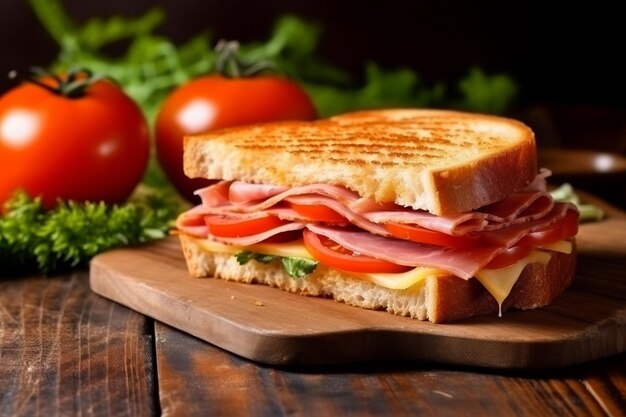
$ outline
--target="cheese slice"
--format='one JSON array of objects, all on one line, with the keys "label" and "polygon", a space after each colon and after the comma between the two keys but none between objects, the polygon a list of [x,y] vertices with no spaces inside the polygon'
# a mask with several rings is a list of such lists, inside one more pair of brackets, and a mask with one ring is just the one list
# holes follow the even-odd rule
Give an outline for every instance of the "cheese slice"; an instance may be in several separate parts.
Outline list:
[{"label": "cheese slice", "polygon": [[479,271],[475,276],[497,301],[499,306],[499,316],[502,316],[502,304],[519,278],[523,270],[528,264],[533,263],[547,264],[550,259],[550,255],[546,252],[533,250],[529,255],[508,267],[497,269],[484,269]]},{"label": "cheese slice", "polygon": [[[475,274],[477,278],[485,288],[497,301],[501,312],[502,304],[509,294],[525,267],[532,263],[548,264],[551,255],[543,250],[557,251],[570,254],[572,250],[572,244],[568,241],[560,241],[555,243],[539,247],[527,256],[509,267],[498,269],[484,269]],[[302,240],[284,243],[261,243],[245,247],[225,244],[208,239],[195,239],[204,250],[217,253],[227,253],[234,254],[241,251],[249,251],[261,254],[285,257],[300,257],[310,259],[315,259],[306,249]],[[349,273],[350,275],[360,279],[366,280],[383,287],[398,290],[405,290],[423,281],[430,276],[437,276],[450,275],[447,271],[438,268],[424,267],[417,267],[403,273]]]},{"label": "cheese slice", "polygon": [[298,257],[310,259],[314,259],[306,249],[302,240],[298,240],[284,243],[260,243],[248,246],[229,245],[208,239],[196,239],[196,242],[206,251],[217,253],[225,253],[234,254],[243,251],[248,251],[260,254],[287,257]]},{"label": "cheese slice", "polygon": [[571,254],[572,253],[572,249],[573,247],[571,241],[562,240],[551,244],[543,245],[536,247],[539,249],[543,249],[567,254]]},{"label": "cheese slice", "polygon": [[352,276],[369,281],[375,284],[389,289],[404,290],[409,288],[417,284],[431,276],[437,276],[450,275],[450,273],[438,268],[422,267],[417,267],[415,268],[403,273],[348,273]]}]

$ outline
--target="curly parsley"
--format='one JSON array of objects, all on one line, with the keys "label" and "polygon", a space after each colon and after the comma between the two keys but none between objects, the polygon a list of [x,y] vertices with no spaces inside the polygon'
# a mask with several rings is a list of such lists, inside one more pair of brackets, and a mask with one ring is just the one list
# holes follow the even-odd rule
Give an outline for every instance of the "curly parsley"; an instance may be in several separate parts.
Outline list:
[{"label": "curly parsley", "polygon": [[142,243],[165,237],[172,226],[177,213],[181,208],[181,203],[172,195],[160,191],[139,193],[132,199],[121,205],[108,205],[102,202],[94,203],[60,202],[57,207],[49,211],[44,211],[40,199],[31,197],[23,192],[17,193],[6,205],[4,214],[0,218],[0,275],[6,275],[18,271],[38,271],[48,274],[53,272],[86,264],[94,255],[115,247]]}]

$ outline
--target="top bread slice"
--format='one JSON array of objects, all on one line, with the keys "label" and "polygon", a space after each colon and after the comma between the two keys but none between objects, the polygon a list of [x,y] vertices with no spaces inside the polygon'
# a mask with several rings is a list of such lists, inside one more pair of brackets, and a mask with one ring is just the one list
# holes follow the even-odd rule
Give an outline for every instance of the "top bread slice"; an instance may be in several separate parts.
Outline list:
[{"label": "top bread slice", "polygon": [[416,109],[391,109],[355,112],[313,122],[291,121],[228,128],[185,138],[184,169],[187,176],[289,186],[323,183],[343,186],[377,202],[391,202],[440,215],[469,211],[497,201],[529,184],[537,173],[536,147],[533,131],[521,122],[496,116],[451,111]]}]

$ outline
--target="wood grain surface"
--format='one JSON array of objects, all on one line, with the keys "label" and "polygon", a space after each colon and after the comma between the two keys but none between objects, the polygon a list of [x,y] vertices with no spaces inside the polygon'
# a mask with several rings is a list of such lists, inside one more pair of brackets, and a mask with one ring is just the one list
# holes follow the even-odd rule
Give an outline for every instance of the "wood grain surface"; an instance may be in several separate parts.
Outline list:
[{"label": "wood grain surface", "polygon": [[156,414],[154,398],[156,394],[153,376],[153,341],[152,330],[144,316],[97,296],[89,290],[87,272],[80,272],[52,278],[34,277],[0,280],[0,416],[147,416]]},{"label": "wood grain surface", "polygon": [[491,371],[426,364],[422,362],[368,363],[319,367],[271,367],[260,365],[230,354],[178,330],[157,322],[155,332],[160,396],[163,415],[180,417],[194,415],[229,416],[447,416],[455,415],[480,416],[603,416],[623,416],[626,409],[626,359],[624,355],[590,363],[586,366],[547,371]]},{"label": "wood grain surface", "polygon": [[49,278],[29,277],[1,281],[0,287],[0,416],[7,416],[268,416],[315,416],[324,415],[367,416],[390,415],[398,416],[485,415],[512,416],[624,416],[626,408],[626,354],[569,368],[547,371],[498,371],[411,361],[306,367],[269,367],[238,357],[185,333],[150,319],[90,293],[86,273],[72,273]]},{"label": "wood grain surface", "polygon": [[413,359],[431,362],[505,368],[545,368],[567,366],[623,352],[626,346],[626,219],[617,211],[604,221],[582,226],[579,236],[579,266],[574,286],[552,305],[542,309],[524,312],[508,311],[501,320],[494,316],[475,318],[454,324],[438,325],[352,307],[326,299],[297,296],[264,286],[233,283],[215,279],[194,279],[188,275],[178,243],[174,237],[154,245],[110,252],[95,258],[91,268],[91,286],[95,292],[244,357],[268,364],[325,364],[387,359]]}]

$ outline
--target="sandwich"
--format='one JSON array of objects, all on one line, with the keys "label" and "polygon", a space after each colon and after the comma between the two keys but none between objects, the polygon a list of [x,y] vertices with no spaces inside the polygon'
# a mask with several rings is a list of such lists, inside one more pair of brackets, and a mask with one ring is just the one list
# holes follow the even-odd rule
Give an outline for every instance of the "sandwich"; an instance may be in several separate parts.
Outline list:
[{"label": "sandwich", "polygon": [[578,212],[572,204],[555,202],[546,190],[547,170],[538,170],[534,133],[520,121],[494,116],[451,111],[418,109],[390,109],[354,112],[312,122],[288,121],[228,128],[184,139],[184,167],[186,175],[216,180],[211,186],[195,191],[202,203],[179,215],[176,226],[190,274],[195,277],[213,277],[240,282],[264,284],[301,295],[330,297],[356,307],[387,311],[394,314],[437,323],[455,321],[478,315],[499,314],[510,308],[533,309],[552,303],[572,282],[576,257],[575,237],[578,227]]}]

